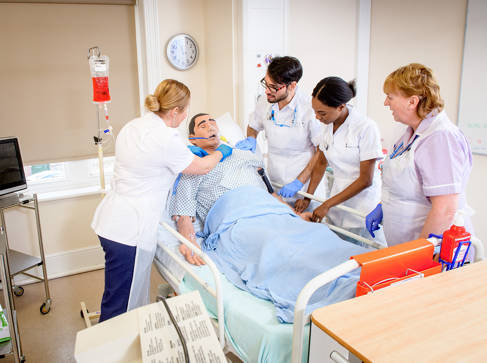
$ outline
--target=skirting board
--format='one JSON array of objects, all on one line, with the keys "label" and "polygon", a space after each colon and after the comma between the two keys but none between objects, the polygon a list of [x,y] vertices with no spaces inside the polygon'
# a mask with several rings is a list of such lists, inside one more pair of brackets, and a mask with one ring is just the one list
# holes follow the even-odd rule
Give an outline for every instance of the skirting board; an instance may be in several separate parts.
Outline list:
[{"label": "skirting board", "polygon": [[[100,245],[80,249],[46,255],[46,262],[48,279],[52,279],[104,268],[104,253]],[[19,274],[14,277],[14,283],[17,285],[24,285],[36,282],[39,280],[20,274]],[[37,276],[42,277],[42,267],[37,267],[25,272]]]}]

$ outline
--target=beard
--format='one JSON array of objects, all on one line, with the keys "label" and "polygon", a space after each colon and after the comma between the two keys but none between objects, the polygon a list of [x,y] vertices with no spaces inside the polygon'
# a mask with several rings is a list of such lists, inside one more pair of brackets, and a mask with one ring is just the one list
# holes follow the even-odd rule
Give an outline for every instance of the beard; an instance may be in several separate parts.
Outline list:
[{"label": "beard", "polygon": [[278,97],[277,97],[273,95],[267,95],[267,101],[270,103],[277,103],[284,100],[288,97],[289,94],[287,89],[286,87],[286,91],[282,96]]}]

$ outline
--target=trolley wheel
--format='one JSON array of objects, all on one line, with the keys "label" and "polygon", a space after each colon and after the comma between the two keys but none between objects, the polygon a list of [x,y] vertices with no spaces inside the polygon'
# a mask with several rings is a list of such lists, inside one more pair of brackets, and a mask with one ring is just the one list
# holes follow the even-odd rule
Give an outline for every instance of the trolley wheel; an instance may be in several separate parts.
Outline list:
[{"label": "trolley wheel", "polygon": [[23,363],[27,360],[26,359],[25,356],[21,356],[20,358],[20,362]]},{"label": "trolley wheel", "polygon": [[41,314],[45,315],[50,312],[51,307],[50,305],[50,301],[46,302],[45,302],[40,306],[40,310]]},{"label": "trolley wheel", "polygon": [[23,295],[24,293],[24,288],[21,286],[14,286],[13,289],[14,295],[19,297]]}]

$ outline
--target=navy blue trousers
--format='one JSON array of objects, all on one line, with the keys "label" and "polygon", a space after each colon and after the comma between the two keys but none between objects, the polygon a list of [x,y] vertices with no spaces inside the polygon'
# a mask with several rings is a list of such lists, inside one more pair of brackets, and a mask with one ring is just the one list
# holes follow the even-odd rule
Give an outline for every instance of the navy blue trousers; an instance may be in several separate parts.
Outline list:
[{"label": "navy blue trousers", "polygon": [[127,311],[128,303],[133,276],[136,252],[136,247],[127,245],[106,239],[98,235],[105,254],[105,284],[103,296],[101,304],[101,312],[99,322],[101,322],[121,314]]}]

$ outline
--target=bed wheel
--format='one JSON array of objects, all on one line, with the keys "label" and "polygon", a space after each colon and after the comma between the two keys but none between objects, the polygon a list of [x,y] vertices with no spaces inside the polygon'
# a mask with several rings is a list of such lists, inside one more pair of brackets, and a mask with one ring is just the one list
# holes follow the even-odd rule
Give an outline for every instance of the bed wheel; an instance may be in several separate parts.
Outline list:
[{"label": "bed wheel", "polygon": [[13,289],[14,295],[19,297],[23,295],[24,293],[24,288],[21,286],[14,286]]},{"label": "bed wheel", "polygon": [[41,305],[40,310],[41,314],[45,315],[50,312],[51,306],[50,301],[46,301],[48,302],[45,302]]},{"label": "bed wheel", "polygon": [[161,297],[166,298],[170,297],[174,292],[173,288],[167,283],[163,283],[158,286],[158,292],[156,300],[158,301],[162,300]]}]

